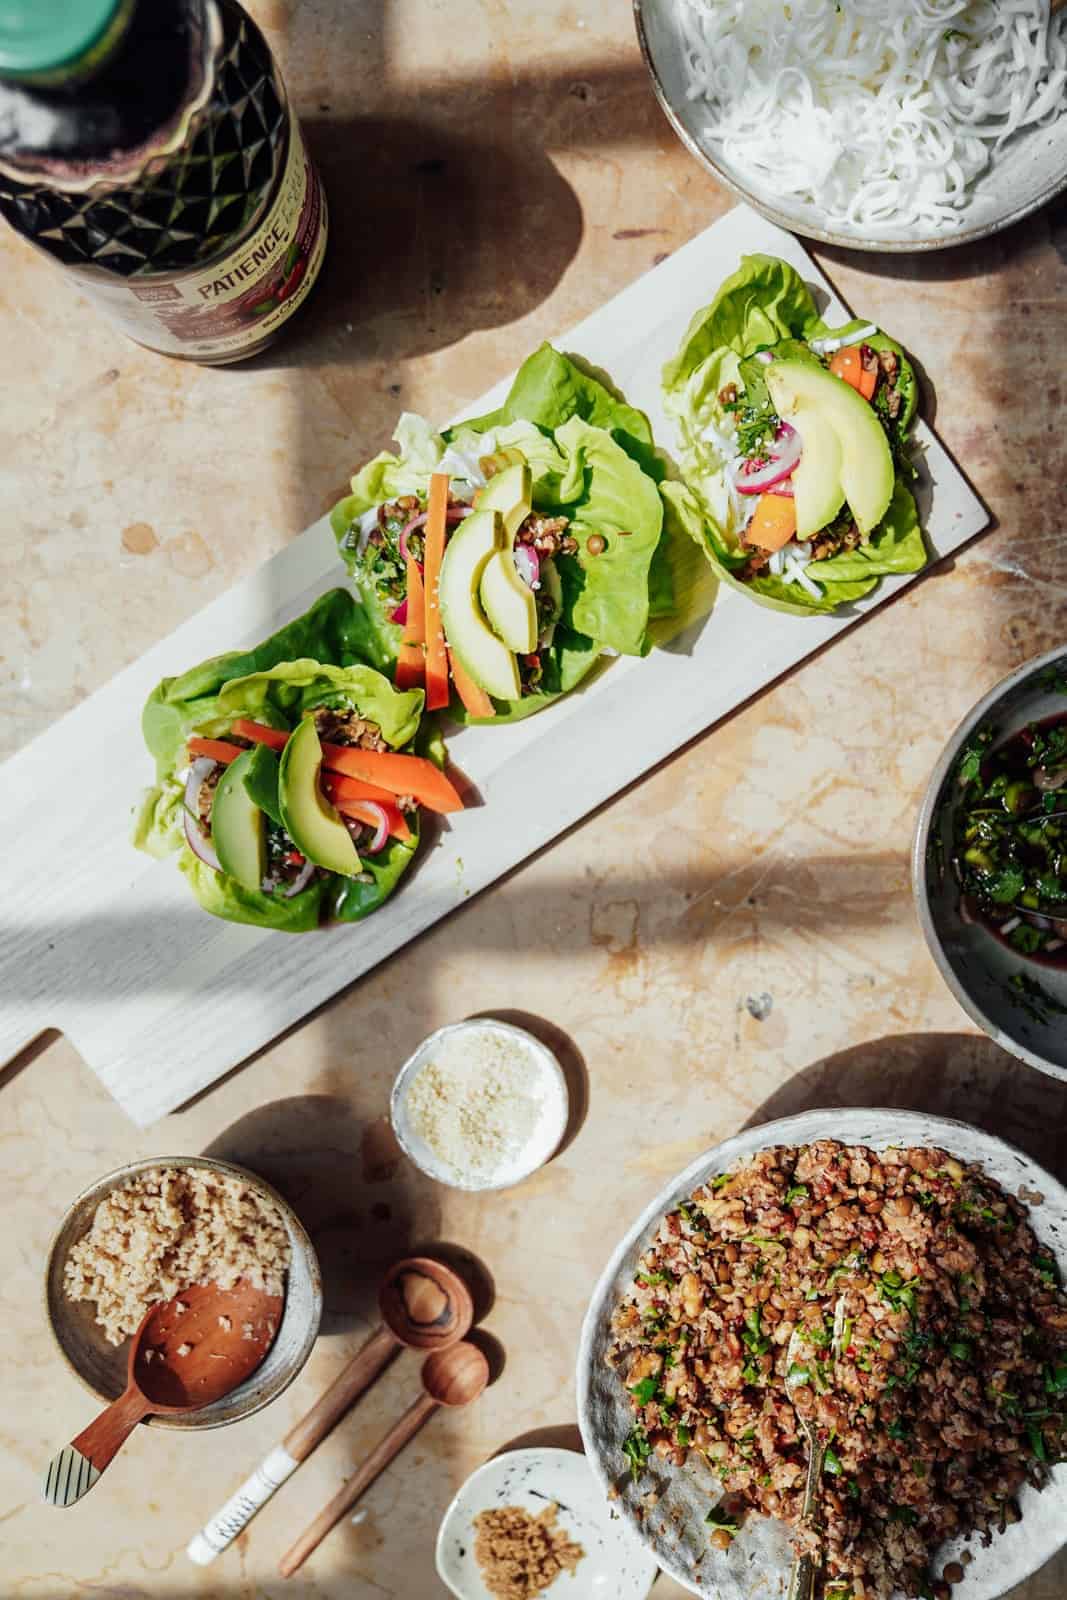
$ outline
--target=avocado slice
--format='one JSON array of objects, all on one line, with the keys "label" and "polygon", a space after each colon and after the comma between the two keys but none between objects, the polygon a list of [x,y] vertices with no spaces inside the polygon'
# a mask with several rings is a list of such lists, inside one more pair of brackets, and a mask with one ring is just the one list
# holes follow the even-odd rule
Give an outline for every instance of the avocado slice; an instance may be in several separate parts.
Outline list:
[{"label": "avocado slice", "polygon": [[257,806],[274,822],[280,826],[284,826],[281,813],[278,793],[279,781],[279,758],[276,752],[266,745],[256,745],[248,753],[251,759],[245,771],[243,780],[248,794]]},{"label": "avocado slice", "polygon": [[531,509],[532,477],[529,465],[514,464],[491,479],[478,497],[478,510],[499,510],[504,525],[506,546],[492,555],[486,565],[480,582],[480,600],[488,621],[510,650],[528,655],[536,648],[537,616],[534,595],[519,575],[512,556],[514,537]]},{"label": "avocado slice", "polygon": [[322,750],[314,720],[306,718],[291,735],[281,755],[279,767],[279,804],[284,826],[298,849],[315,864],[344,876],[356,876],[363,868],[351,836],[339,814],[322,793],[319,782],[322,759]]},{"label": "avocado slice", "polygon": [[260,891],[266,866],[265,816],[263,812],[248,793],[245,780],[258,751],[249,749],[223,770],[214,794],[211,816],[212,839],[222,870],[248,890]]},{"label": "avocado slice", "polygon": [[478,494],[477,507],[479,511],[495,510],[501,513],[508,542],[512,543],[519,528],[532,509],[532,473],[528,464],[524,462],[512,465],[489,479],[486,485]]},{"label": "avocado slice", "polygon": [[444,554],[438,588],[441,620],[448,643],[471,678],[489,694],[504,700],[518,700],[522,692],[515,655],[491,629],[480,605],[481,577],[490,558],[504,547],[505,535],[500,512],[480,509],[467,516],[454,531]]},{"label": "avocado slice", "polygon": [[[794,425],[801,436],[805,451],[793,477],[799,540],[806,538],[831,521],[845,499],[862,535],[870,534],[884,516],[892,499],[894,480],[892,457],[886,436],[870,404],[848,384],[820,366],[808,362],[783,360],[768,365],[764,376],[778,415]],[[825,435],[828,428],[836,438],[838,453],[831,449]],[[827,515],[820,514],[836,499],[835,509]],[[819,521],[810,520],[818,509]]]},{"label": "avocado slice", "polygon": [[529,654],[535,650],[537,637],[537,614],[534,593],[518,574],[512,550],[508,547],[491,555],[483,571],[480,584],[480,600],[487,619],[508,648],[516,653]]}]

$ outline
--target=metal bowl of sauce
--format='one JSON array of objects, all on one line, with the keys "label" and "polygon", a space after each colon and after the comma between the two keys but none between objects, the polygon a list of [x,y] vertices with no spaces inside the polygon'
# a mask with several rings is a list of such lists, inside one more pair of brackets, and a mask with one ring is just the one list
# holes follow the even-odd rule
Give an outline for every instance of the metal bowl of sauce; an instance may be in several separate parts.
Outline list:
[{"label": "metal bowl of sauce", "polygon": [[1036,1069],[1067,1082],[1067,646],[1044,655],[1004,679],[975,706],[951,736],[933,772],[920,812],[912,856],[912,883],[922,932],[943,978],[967,1014],[1001,1046]]}]

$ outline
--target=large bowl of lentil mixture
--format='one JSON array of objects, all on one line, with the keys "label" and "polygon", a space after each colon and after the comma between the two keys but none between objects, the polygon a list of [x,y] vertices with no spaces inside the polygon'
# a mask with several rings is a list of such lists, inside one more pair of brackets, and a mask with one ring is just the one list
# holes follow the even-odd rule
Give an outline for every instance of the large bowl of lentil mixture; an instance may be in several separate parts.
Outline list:
[{"label": "large bowl of lentil mixture", "polygon": [[786,1593],[806,1458],[796,1411],[811,1415],[829,1448],[820,1487],[820,1533],[804,1535],[824,1558],[825,1599],[995,1600],[1050,1559],[1067,1541],[1067,1194],[1060,1182],[1006,1142],[961,1122],[884,1108],[808,1112],[744,1132],[696,1160],[655,1197],[619,1245],[596,1286],[583,1328],[578,1365],[579,1416],[587,1453],[604,1489],[662,1566],[690,1592],[723,1600],[777,1600]]}]

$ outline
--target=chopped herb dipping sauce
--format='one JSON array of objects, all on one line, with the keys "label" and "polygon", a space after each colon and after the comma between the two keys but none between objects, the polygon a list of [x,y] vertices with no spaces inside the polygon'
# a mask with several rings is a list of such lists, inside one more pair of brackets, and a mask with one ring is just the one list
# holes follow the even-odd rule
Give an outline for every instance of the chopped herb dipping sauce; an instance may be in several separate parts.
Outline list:
[{"label": "chopped herb dipping sauce", "polygon": [[963,793],[956,821],[953,864],[961,889],[961,912],[965,919],[979,921],[1020,956],[1067,966],[1067,714],[1031,723],[994,749],[988,734],[974,741],[964,752],[957,772]]}]

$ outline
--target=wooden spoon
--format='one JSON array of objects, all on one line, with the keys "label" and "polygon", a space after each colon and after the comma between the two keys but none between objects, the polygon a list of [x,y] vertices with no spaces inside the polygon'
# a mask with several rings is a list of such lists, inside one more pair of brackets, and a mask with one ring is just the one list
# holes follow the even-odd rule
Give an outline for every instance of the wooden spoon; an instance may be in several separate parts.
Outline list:
[{"label": "wooden spoon", "polygon": [[127,1390],[49,1463],[42,1492],[47,1503],[61,1507],[71,1506],[92,1488],[135,1427],[148,1414],[165,1415],[196,1411],[226,1396],[260,1366],[273,1342],[283,1310],[283,1297],[267,1293],[242,1280],[226,1291],[215,1284],[190,1286],[169,1301],[149,1308],[130,1345]]},{"label": "wooden spoon", "polygon": [[402,1346],[422,1350],[443,1350],[457,1343],[471,1328],[474,1307],[467,1286],[453,1271],[432,1258],[417,1257],[399,1260],[387,1271],[378,1293],[382,1324],[370,1337],[325,1392],[186,1547],[188,1556],[199,1565],[206,1565],[228,1547],[259,1510],[336,1425]]},{"label": "wooden spoon", "polygon": [[489,1381],[489,1367],[484,1353],[469,1341],[463,1341],[446,1350],[435,1352],[424,1362],[421,1375],[424,1391],[374,1449],[356,1473],[351,1476],[281,1559],[278,1570],[284,1578],[296,1572],[325,1536],[357,1501],[401,1450],[415,1435],[439,1406],[462,1407],[478,1399]]}]

